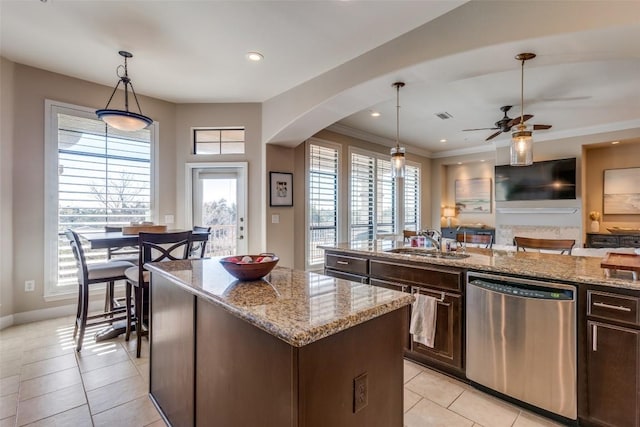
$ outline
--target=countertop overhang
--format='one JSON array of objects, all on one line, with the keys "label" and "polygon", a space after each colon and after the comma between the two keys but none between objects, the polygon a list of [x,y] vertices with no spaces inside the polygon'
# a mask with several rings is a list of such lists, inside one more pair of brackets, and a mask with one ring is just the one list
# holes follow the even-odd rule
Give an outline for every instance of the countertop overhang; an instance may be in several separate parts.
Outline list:
[{"label": "countertop overhang", "polygon": [[[419,263],[464,268],[469,270],[491,272],[556,281],[597,285],[632,290],[640,292],[640,281],[634,281],[630,272],[619,271],[608,279],[600,265],[602,258],[532,252],[494,250],[490,249],[467,248],[468,258],[458,259],[433,258],[417,255],[392,253],[387,251],[391,249],[405,246],[400,242],[384,240],[373,240],[349,243],[341,243],[334,246],[321,246],[325,250],[351,254],[355,256],[360,255],[372,256],[389,259],[394,259]],[[615,248],[610,251],[615,253]]]},{"label": "countertop overhang", "polygon": [[414,297],[409,294],[314,273],[277,267],[262,280],[245,282],[237,280],[222,267],[218,258],[149,263],[144,266],[153,274],[159,274],[196,296],[218,305],[231,313],[295,347],[301,347],[408,305],[413,301]]}]

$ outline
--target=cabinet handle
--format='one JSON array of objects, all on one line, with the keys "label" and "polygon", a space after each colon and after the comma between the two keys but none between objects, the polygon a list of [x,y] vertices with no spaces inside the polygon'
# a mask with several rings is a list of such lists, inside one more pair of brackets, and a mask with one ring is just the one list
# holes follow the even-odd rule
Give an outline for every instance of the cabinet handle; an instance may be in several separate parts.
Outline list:
[{"label": "cabinet handle", "polygon": [[594,324],[593,326],[592,335],[592,351],[595,352],[597,351],[597,325]]},{"label": "cabinet handle", "polygon": [[609,309],[626,312],[631,312],[631,308],[622,306],[617,306],[604,303],[600,302],[594,302],[593,305],[594,306]]},{"label": "cabinet handle", "polygon": [[345,261],[336,261],[337,264],[345,265],[349,265],[349,262]]}]

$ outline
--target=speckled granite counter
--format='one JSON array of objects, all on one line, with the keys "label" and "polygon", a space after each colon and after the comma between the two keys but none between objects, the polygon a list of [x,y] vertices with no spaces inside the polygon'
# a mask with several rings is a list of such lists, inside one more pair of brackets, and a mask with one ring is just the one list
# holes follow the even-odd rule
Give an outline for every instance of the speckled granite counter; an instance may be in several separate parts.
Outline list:
[{"label": "speckled granite counter", "polygon": [[633,281],[630,272],[620,272],[609,278],[605,277],[604,271],[600,266],[601,259],[593,257],[571,256],[530,252],[513,252],[468,248],[467,252],[471,257],[460,259],[446,259],[430,258],[418,255],[388,253],[388,250],[403,246],[401,243],[381,240],[364,242],[344,243],[333,246],[323,246],[324,250],[334,250],[348,254],[373,256],[415,262],[464,268],[474,270],[532,277],[540,279],[555,280],[566,282],[590,284],[635,290],[640,293],[640,281]]},{"label": "speckled granite counter", "polygon": [[318,274],[277,267],[263,280],[252,282],[240,282],[228,273],[215,258],[211,259],[167,262],[150,264],[148,268],[154,273],[164,275],[178,285],[197,296],[219,305],[228,311],[293,346],[300,347],[410,304],[413,300],[412,296],[398,292],[368,285],[359,284]]}]

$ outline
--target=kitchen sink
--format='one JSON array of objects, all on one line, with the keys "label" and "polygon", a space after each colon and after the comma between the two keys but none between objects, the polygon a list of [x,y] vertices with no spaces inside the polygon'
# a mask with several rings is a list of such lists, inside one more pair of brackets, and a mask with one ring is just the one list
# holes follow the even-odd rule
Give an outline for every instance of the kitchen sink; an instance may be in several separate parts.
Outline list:
[{"label": "kitchen sink", "polygon": [[468,258],[470,255],[462,253],[448,252],[441,252],[431,249],[431,250],[422,248],[408,247],[402,248],[396,248],[387,250],[386,252],[392,253],[414,255],[428,257],[432,258],[447,259],[461,259]]}]

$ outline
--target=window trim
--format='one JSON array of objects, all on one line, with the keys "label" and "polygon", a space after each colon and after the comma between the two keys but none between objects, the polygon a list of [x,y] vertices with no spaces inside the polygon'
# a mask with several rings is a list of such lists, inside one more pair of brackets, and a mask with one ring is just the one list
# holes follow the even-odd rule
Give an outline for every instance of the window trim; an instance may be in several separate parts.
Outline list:
[{"label": "window trim", "polygon": [[[45,125],[44,130],[44,184],[44,273],[43,277],[44,285],[44,301],[55,301],[76,295],[78,287],[73,285],[63,286],[57,286],[57,239],[53,238],[57,233],[58,225],[58,144],[57,113],[64,113],[89,118],[96,118],[94,108],[85,107],[53,100],[45,99],[44,118]],[[159,217],[157,207],[159,196],[157,153],[158,147],[159,124],[155,121],[150,125],[151,137],[150,157],[151,161],[151,181],[150,202],[151,218],[157,222]]]},{"label": "window trim", "polygon": [[[344,210],[341,206],[343,205],[340,201],[344,186],[344,177],[342,171],[342,144],[336,142],[315,138],[311,138],[305,141],[305,200],[310,200],[310,145],[316,145],[330,149],[335,149],[337,152],[337,181],[336,198],[337,202],[336,223],[336,236],[337,242],[342,242],[342,227],[341,227]],[[309,210],[305,214],[305,245],[304,262],[305,270],[317,270],[324,269],[324,262],[316,264],[310,265],[309,260],[310,231]]]}]

